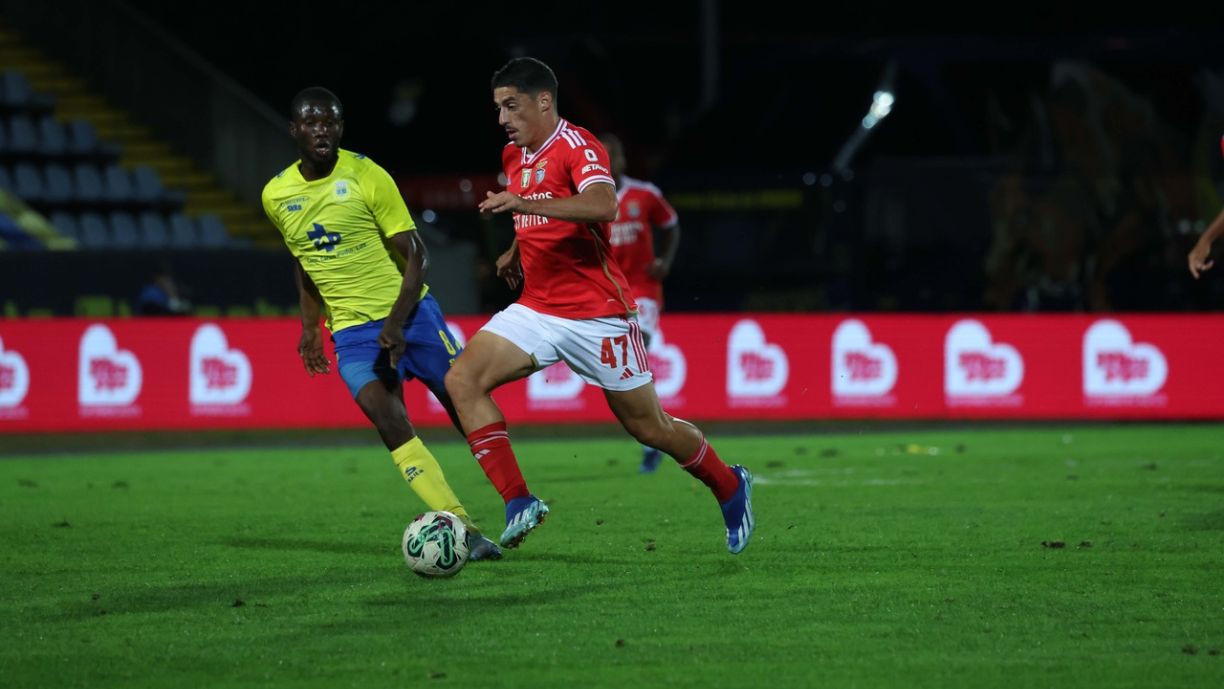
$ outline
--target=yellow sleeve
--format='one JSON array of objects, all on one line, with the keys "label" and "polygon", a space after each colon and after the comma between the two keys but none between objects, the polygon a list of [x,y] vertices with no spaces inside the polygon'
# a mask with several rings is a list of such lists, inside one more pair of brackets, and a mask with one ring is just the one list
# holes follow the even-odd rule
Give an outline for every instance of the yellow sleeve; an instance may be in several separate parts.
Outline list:
[{"label": "yellow sleeve", "polygon": [[376,222],[385,237],[390,237],[400,233],[417,229],[415,224],[392,177],[381,166],[371,163],[363,181],[368,204]]},{"label": "yellow sleeve", "polygon": [[284,229],[280,224],[277,219],[273,209],[273,204],[268,189],[266,185],[261,194],[261,203],[266,216],[271,223],[284,235]]}]

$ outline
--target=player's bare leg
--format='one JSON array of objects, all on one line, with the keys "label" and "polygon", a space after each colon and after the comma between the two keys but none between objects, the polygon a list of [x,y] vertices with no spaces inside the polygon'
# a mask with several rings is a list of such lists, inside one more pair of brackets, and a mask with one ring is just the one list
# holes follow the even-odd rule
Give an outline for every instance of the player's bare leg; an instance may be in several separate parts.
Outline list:
[{"label": "player's bare leg", "polygon": [[627,431],[642,444],[658,448],[675,459],[683,469],[709,487],[720,504],[725,521],[728,548],[733,554],[742,551],[747,545],[755,526],[751,506],[752,477],[745,467],[740,466],[728,467],[706,441],[700,430],[691,423],[670,416],[661,407],[652,383],[627,391],[604,390],[609,407]]},{"label": "player's bare leg", "polygon": [[[642,458],[639,468],[639,473],[648,474],[656,471],[661,462],[662,452],[659,448],[646,444],[642,444]],[[640,331],[645,348],[649,353],[653,338],[650,328],[642,327]],[[639,322],[642,317],[643,300],[639,300]],[[651,307],[656,310],[654,318],[657,328],[657,307]]]},{"label": "player's bare leg", "polygon": [[451,512],[460,518],[468,528],[469,557],[474,561],[484,559],[498,559],[502,556],[496,545],[482,535],[447,482],[440,466],[429,450],[417,436],[404,407],[399,384],[390,390],[380,381],[372,381],[361,388],[355,401],[375,427],[391,455],[398,469],[413,490],[430,509]]},{"label": "player's bare leg", "polygon": [[463,428],[453,402],[449,394],[443,385],[435,387],[430,387],[431,392],[443,407],[451,421],[452,425],[459,431],[461,435],[465,435]]},{"label": "player's bare leg", "polygon": [[355,400],[359,407],[374,426],[388,450],[393,450],[411,441],[416,437],[415,430],[408,419],[406,410],[401,399],[399,386],[389,391],[380,381],[372,381],[361,388]]},{"label": "player's bare leg", "polygon": [[536,368],[532,358],[509,340],[486,331],[480,331],[471,339],[446,376],[445,384],[473,453],[486,475],[505,501],[507,526],[500,539],[502,545],[509,548],[517,547],[530,531],[543,522],[549,508],[529,492],[510,444],[504,417],[489,394],[500,385],[529,376]]},{"label": "player's bare leg", "polygon": [[446,375],[445,386],[459,418],[463,432],[469,434],[482,427],[495,423],[504,423],[504,417],[490,396],[492,391],[503,384],[529,376],[535,369],[532,358],[508,340],[498,335],[485,331],[479,331],[471,339]]},{"label": "player's bare leg", "polygon": [[624,391],[604,390],[609,407],[628,433],[644,445],[656,447],[681,462],[694,455],[703,443],[703,434],[693,424],[672,417],[663,410],[658,400],[653,384],[646,384],[632,390]]}]

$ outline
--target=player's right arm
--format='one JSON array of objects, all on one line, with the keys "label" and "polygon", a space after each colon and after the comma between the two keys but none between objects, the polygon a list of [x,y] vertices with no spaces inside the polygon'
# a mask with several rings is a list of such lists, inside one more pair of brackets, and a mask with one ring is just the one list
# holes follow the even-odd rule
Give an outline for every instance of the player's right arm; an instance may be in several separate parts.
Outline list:
[{"label": "player's right arm", "polygon": [[297,260],[294,260],[295,280],[299,294],[302,330],[299,342],[298,351],[307,372],[312,378],[315,374],[330,374],[330,362],[324,354],[320,322],[322,314],[323,300],[316,286]]},{"label": "player's right arm", "polygon": [[[308,374],[312,377],[316,374],[330,374],[330,362],[324,355],[320,323],[323,307],[323,300],[316,286],[302,267],[300,261],[295,257],[293,262],[296,286],[298,290],[301,314],[302,332],[299,339],[298,353]],[[275,178],[265,186],[261,195],[261,202],[266,216],[282,235],[285,236],[285,229],[276,212],[271,190],[275,183]]]},{"label": "player's right arm", "polygon": [[538,199],[525,198],[506,190],[497,193],[487,192],[486,197],[477,207],[482,213],[495,213],[513,212],[526,215],[536,215],[554,219],[579,223],[609,223],[616,220],[618,205],[614,180],[611,176],[607,150],[596,140],[585,145],[569,149],[564,159],[565,172],[569,177],[577,193],[567,197]]},{"label": "player's right arm", "polygon": [[617,211],[617,204],[615,186],[610,183],[598,183],[589,186],[581,192],[572,196],[554,199],[528,199],[504,190],[498,193],[488,192],[485,200],[478,205],[478,209],[482,212],[497,214],[507,212],[514,212],[527,215],[539,215],[554,219],[580,223],[603,223],[615,221]]},{"label": "player's right arm", "polygon": [[1224,209],[1222,209],[1188,255],[1188,263],[1190,272],[1196,280],[1200,275],[1213,267],[1214,261],[1209,259],[1213,242],[1224,233]]}]

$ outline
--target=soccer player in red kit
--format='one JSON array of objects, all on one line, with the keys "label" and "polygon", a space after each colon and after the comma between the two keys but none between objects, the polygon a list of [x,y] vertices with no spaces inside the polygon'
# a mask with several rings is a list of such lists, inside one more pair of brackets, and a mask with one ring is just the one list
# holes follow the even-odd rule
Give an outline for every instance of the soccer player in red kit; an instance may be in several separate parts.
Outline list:
[{"label": "soccer player in red kit", "polygon": [[[678,248],[680,231],[678,216],[656,185],[624,175],[626,160],[623,146],[619,138],[605,133],[599,139],[607,150],[617,191],[618,209],[617,216],[611,227],[610,243],[612,256],[623,272],[636,299],[639,325],[648,351],[658,341],[659,325],[662,303],[662,281],[669,273]],[[653,473],[659,465],[662,453],[656,448],[643,446],[639,473]],[[655,256],[654,229],[660,230],[661,251]]]},{"label": "soccer player in red kit", "polygon": [[712,491],[722,510],[729,552],[737,553],[746,548],[754,528],[751,506],[752,474],[742,466],[727,467],[695,426],[664,413],[656,396],[638,324],[635,303],[622,271],[610,257],[610,222],[616,218],[616,191],[606,150],[590,132],[561,118],[557,110],[557,81],[551,69],[537,59],[514,58],[494,74],[491,85],[499,122],[510,139],[501,155],[508,189],[489,194],[478,206],[483,213],[513,213],[517,238],[497,262],[498,275],[523,291],[518,301],[495,315],[470,341],[445,378],[446,384],[475,457],[505,501],[507,524],[500,543],[515,548],[545,517],[549,508],[526,488],[509,441],[504,417],[489,395],[496,387],[525,377],[560,360],[589,383],[602,387],[609,407],[628,432],[645,445],[660,448]]}]

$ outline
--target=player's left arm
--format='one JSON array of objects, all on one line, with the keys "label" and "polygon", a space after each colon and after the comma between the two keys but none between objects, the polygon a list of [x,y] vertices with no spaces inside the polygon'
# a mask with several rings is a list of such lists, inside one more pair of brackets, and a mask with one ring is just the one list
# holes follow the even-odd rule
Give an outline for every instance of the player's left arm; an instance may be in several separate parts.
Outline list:
[{"label": "player's left arm", "polygon": [[647,270],[651,278],[658,281],[664,280],[669,274],[678,250],[680,235],[680,227],[678,223],[669,227],[661,228],[660,235],[660,246],[656,256]]},{"label": "player's left arm", "polygon": [[659,228],[660,232],[660,247],[653,262],[647,267],[647,271],[651,278],[658,281],[664,280],[669,274],[678,250],[680,238],[680,230],[678,216],[674,209],[666,200],[658,189],[651,186],[655,201],[652,205],[649,217],[652,226]]}]

